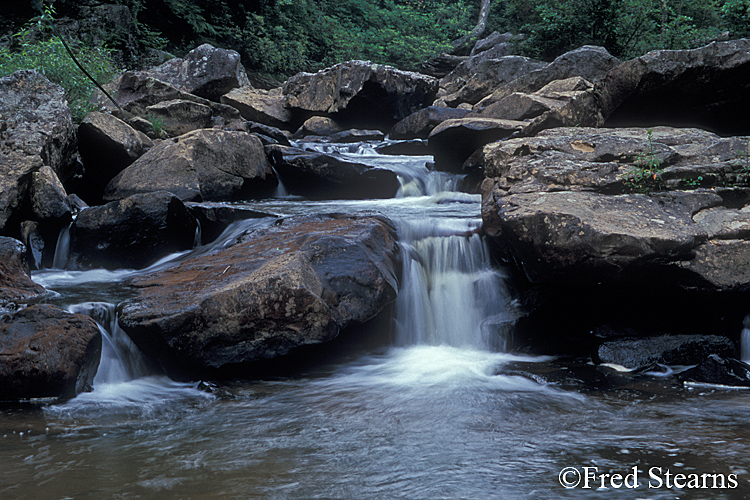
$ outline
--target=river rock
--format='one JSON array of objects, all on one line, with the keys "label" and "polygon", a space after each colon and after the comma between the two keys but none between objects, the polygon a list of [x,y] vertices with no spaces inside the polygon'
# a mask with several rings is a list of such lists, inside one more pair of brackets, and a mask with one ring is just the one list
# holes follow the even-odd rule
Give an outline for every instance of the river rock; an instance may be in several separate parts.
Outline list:
[{"label": "river rock", "polygon": [[415,139],[413,138],[427,139],[430,133],[436,126],[445,121],[451,119],[458,119],[465,118],[476,113],[470,110],[449,108],[437,106],[429,106],[407,116],[394,125],[388,134],[391,139]]},{"label": "river rock", "polygon": [[374,317],[396,298],[398,250],[394,227],[383,217],[350,217],[338,215],[294,217],[253,229],[214,252],[184,261],[178,266],[133,279],[131,283],[138,295],[122,305],[119,324],[142,349],[173,375],[193,377],[209,374],[248,376],[246,368],[253,363],[285,355],[299,348],[333,340],[346,326],[364,323]]},{"label": "river rock", "polygon": [[441,80],[441,95],[439,101],[450,107],[455,107],[462,103],[467,103],[473,105],[492,93],[497,88],[513,81],[528,73],[547,67],[547,63],[520,56],[508,56],[495,59],[491,58],[485,53],[462,62],[454,71]]},{"label": "river rock", "polygon": [[276,171],[289,192],[314,199],[359,199],[392,198],[400,187],[397,175],[392,171],[355,162],[334,153],[330,154],[304,151],[294,148],[274,147],[269,150],[269,157]]},{"label": "river rock", "polygon": [[70,259],[68,267],[79,268],[98,267],[110,269],[125,268],[142,268],[171,253],[193,248],[197,226],[196,219],[177,196],[166,191],[133,195],[127,198],[84,210],[79,213],[70,231]]},{"label": "river rock", "polygon": [[474,110],[481,110],[502,99],[516,92],[531,93],[538,91],[551,82],[558,80],[562,80],[573,77],[580,77],[595,84],[604,78],[608,72],[619,65],[621,61],[610,54],[603,47],[591,46],[584,46],[559,56],[551,63],[542,68],[526,73],[498,88],[492,93],[474,105]]},{"label": "river rock", "polygon": [[513,48],[513,44],[511,43],[523,37],[507,32],[502,34],[494,30],[490,35],[477,41],[471,51],[470,56],[474,57],[474,56],[491,51],[494,58],[511,55]]},{"label": "river rock", "polygon": [[396,140],[383,142],[383,143],[376,146],[375,149],[379,154],[388,155],[400,155],[423,156],[431,155],[431,151],[428,146],[427,141],[420,139],[413,139],[411,140]]},{"label": "river rock", "polygon": [[190,211],[196,218],[200,225],[201,243],[206,244],[215,240],[231,225],[236,222],[251,219],[260,219],[269,217],[280,218],[280,216],[271,213],[261,212],[243,206],[222,204],[188,203],[186,205]]},{"label": "river rock", "polygon": [[600,99],[603,115],[607,118],[606,126],[618,127],[629,126],[673,125],[682,127],[693,126],[709,129],[725,135],[747,135],[750,131],[746,121],[750,109],[750,40],[742,39],[723,42],[714,42],[698,49],[654,51],[621,64],[606,75],[600,86]]},{"label": "river rock", "polygon": [[192,50],[183,58],[174,58],[145,72],[150,76],[174,86],[182,91],[217,102],[224,95],[236,88],[250,85],[246,71],[240,61],[240,54],[234,50],[220,49],[206,43]]},{"label": "river rock", "polygon": [[78,127],[79,150],[84,167],[84,172],[81,180],[76,189],[77,193],[94,203],[99,203],[107,183],[125,168],[131,164],[153,145],[152,141],[143,133],[137,131],[122,120],[110,114],[98,112],[92,112],[87,115]]},{"label": "river rock", "polygon": [[45,165],[52,169],[58,178],[65,179],[65,175],[71,175],[75,149],[75,131],[63,89],[34,71],[19,71],[9,76],[0,78],[0,234],[20,236],[20,222],[31,217],[24,208],[30,206],[30,178]]},{"label": "river rock", "polygon": [[710,355],[733,356],[735,352],[735,347],[732,341],[726,337],[711,335],[665,335],[656,337],[621,339],[605,342],[598,348],[597,355],[599,363],[609,363],[619,365],[631,369],[642,369],[657,363],[669,365],[693,365],[701,363]]},{"label": "river rock", "polygon": [[286,100],[285,105],[299,114],[335,115],[336,119],[347,123],[347,128],[374,128],[387,130],[395,123],[418,109],[432,103],[438,90],[438,81],[432,77],[416,73],[398,70],[389,66],[375,64],[368,61],[348,61],[315,73],[301,73],[292,77],[285,83],[283,90]]},{"label": "river rock", "polygon": [[564,101],[543,97],[531,94],[513,93],[482,110],[481,116],[486,117],[520,121],[533,119],[551,110],[565,105]]},{"label": "river rock", "polygon": [[327,140],[332,143],[354,143],[368,141],[381,141],[385,138],[385,134],[378,130],[371,130],[349,129],[330,135]]},{"label": "river rock", "polygon": [[160,102],[147,107],[145,111],[149,114],[153,130],[163,137],[173,137],[185,134],[198,129],[207,128],[211,125],[213,113],[212,109],[206,105],[186,100],[177,99]]},{"label": "river rock", "polygon": [[236,107],[246,120],[260,123],[278,128],[289,128],[292,117],[291,111],[283,106],[284,99],[280,87],[269,90],[256,89],[246,86],[231,91],[221,97],[221,103]]},{"label": "river rock", "polygon": [[72,210],[69,205],[68,196],[62,184],[51,168],[45,165],[32,174],[30,189],[31,210],[34,217],[37,221],[60,221],[65,223],[69,222]]},{"label": "river rock", "polygon": [[724,357],[718,354],[711,354],[704,359],[699,365],[683,373],[682,378],[689,382],[696,382],[706,384],[714,384],[733,387],[750,387],[750,365],[744,362],[728,357]]},{"label": "river rock", "polygon": [[254,135],[243,132],[202,129],[159,143],[113,179],[107,186],[104,197],[106,201],[122,199],[134,194],[158,191],[170,191],[184,201],[230,200],[266,194],[276,186],[277,181],[266,158],[261,141]]},{"label": "river rock", "polygon": [[80,314],[71,314],[51,305],[33,305],[17,312],[0,317],[0,400],[12,400],[38,398],[69,398],[91,389],[100,359],[102,339],[101,332],[93,319]]},{"label": "river rock", "polygon": [[0,236],[0,306],[4,306],[9,302],[25,301],[30,299],[37,298],[45,294],[45,289],[31,280],[29,265],[26,255],[26,248],[20,241],[10,238]]},{"label": "river rock", "polygon": [[333,119],[328,117],[314,116],[306,120],[305,121],[294,134],[294,138],[303,138],[309,136],[329,136],[343,131],[344,127]]},{"label": "river rock", "polygon": [[490,118],[468,117],[469,118],[447,120],[441,123],[432,130],[429,135],[428,144],[434,155],[436,169],[461,173],[462,166],[475,150],[489,143],[509,137],[513,133],[520,130],[525,126],[523,122]]}]

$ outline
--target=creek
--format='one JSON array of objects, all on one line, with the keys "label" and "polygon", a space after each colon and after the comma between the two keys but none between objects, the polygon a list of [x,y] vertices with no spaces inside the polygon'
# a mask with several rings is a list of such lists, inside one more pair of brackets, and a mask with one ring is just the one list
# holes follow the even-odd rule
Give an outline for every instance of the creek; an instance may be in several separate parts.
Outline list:
[{"label": "creek", "polygon": [[[663,376],[599,391],[574,391],[499,372],[510,363],[523,362],[544,365],[551,359],[512,354],[512,330],[517,314],[503,269],[494,263],[480,234],[479,196],[457,192],[458,177],[426,169],[430,157],[380,156],[369,145],[311,146],[326,149],[397,172],[403,186],[394,200],[304,202],[279,190],[277,198],[242,204],[256,210],[285,215],[320,212],[383,213],[397,225],[404,265],[399,295],[382,341],[355,343],[346,353],[291,375],[222,384],[175,382],[154,371],[117,324],[114,305],[130,295],[123,281],[143,270],[46,270],[34,273],[33,279],[59,294],[52,302],[96,318],[104,334],[102,359],[93,390],[64,403],[35,402],[0,406],[0,499],[165,499],[268,498],[404,499],[701,498],[740,500],[748,497],[750,461],[750,396],[743,391],[677,387]],[[629,473],[636,467],[640,475],[638,488],[564,489],[557,478],[564,467],[598,467],[598,473]],[[649,488],[648,470],[653,467],[685,474],[736,474],[740,487],[699,491],[677,488]],[[232,225],[214,245],[232,237],[254,220]],[[191,252],[168,257],[151,267],[173,265]],[[54,262],[66,261],[62,246]]]}]

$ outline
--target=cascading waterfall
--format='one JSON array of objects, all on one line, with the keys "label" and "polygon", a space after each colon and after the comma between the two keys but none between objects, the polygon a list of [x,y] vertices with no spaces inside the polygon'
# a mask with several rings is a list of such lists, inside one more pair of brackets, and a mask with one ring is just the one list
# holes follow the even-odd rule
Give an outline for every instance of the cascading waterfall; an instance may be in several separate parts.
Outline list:
[{"label": "cascading waterfall", "polygon": [[743,329],[741,333],[741,360],[747,363],[750,363],[750,314],[745,316],[743,323]]},{"label": "cascading waterfall", "polygon": [[116,313],[114,304],[97,302],[90,302],[68,306],[69,312],[82,314],[92,317],[97,323],[102,334],[102,346],[101,359],[97,373],[94,379],[94,387],[103,384],[113,384],[131,381],[151,374],[144,357],[139,349],[118,325]]},{"label": "cascading waterfall", "polygon": [[475,231],[477,223],[473,221],[457,220],[441,221],[428,220],[424,221],[398,221],[403,263],[403,284],[398,296],[396,310],[396,341],[398,345],[445,345],[472,349],[506,351],[509,347],[509,327],[514,318],[503,274],[492,267],[486,243]]},{"label": "cascading waterfall", "polygon": [[69,260],[70,246],[70,232],[73,222],[72,222],[61,230],[57,240],[53,261],[53,269],[65,269]]}]

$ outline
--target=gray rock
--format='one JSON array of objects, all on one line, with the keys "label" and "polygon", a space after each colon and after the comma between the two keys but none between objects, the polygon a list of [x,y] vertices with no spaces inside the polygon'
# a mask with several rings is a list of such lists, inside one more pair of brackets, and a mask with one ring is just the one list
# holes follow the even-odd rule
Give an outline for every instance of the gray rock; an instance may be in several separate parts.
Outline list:
[{"label": "gray rock", "polygon": [[98,267],[110,269],[125,268],[142,268],[171,253],[192,248],[195,240],[197,220],[175,194],[164,192],[135,194],[125,199],[86,209],[80,212],[70,230],[70,261],[67,267],[78,268]]},{"label": "gray rock", "polygon": [[242,376],[253,363],[286,355],[301,347],[332,341],[346,326],[363,323],[374,317],[396,298],[396,272],[398,250],[393,226],[385,219],[377,217],[311,216],[287,219],[250,230],[233,244],[215,252],[184,261],[179,266],[134,279],[131,283],[138,295],[122,305],[120,325],[143,350],[171,373],[181,376],[224,375]]},{"label": "gray rock", "polygon": [[746,363],[733,358],[723,357],[717,354],[711,354],[702,362],[698,366],[683,373],[682,378],[689,382],[694,382],[706,384],[715,384],[732,387],[750,387],[750,366]]},{"label": "gray rock", "polygon": [[117,175],[107,186],[104,197],[106,201],[122,199],[134,194],[158,191],[170,191],[184,201],[230,200],[246,197],[264,195],[276,186],[277,181],[266,158],[261,141],[254,135],[243,132],[204,129],[194,131],[176,138],[160,142],[130,166]]},{"label": "gray rock", "polygon": [[282,181],[289,192],[314,199],[362,199],[389,198],[394,197],[400,186],[397,175],[392,171],[354,162],[339,155],[303,151],[295,148],[273,147],[269,151],[269,157]]},{"label": "gray rock", "polygon": [[0,400],[13,400],[37,398],[69,398],[91,389],[100,359],[102,336],[95,321],[84,315],[68,313],[52,305],[33,305],[12,314],[4,316],[0,322],[0,350],[3,360],[0,364]]},{"label": "gray rock", "polygon": [[250,87],[242,87],[233,90],[221,97],[221,103],[236,107],[243,117],[247,120],[278,128],[289,128],[292,117],[292,112],[283,106],[284,99],[280,88],[269,90],[254,89]]},{"label": "gray rock", "polygon": [[211,124],[211,120],[213,115],[212,109],[207,105],[180,99],[164,101],[147,107],[146,111],[149,115],[152,122],[152,128],[155,128],[154,124],[158,124],[162,137],[173,137],[185,134],[192,131],[204,128],[208,128]]},{"label": "gray rock", "polygon": [[420,108],[430,104],[434,100],[438,87],[438,82],[434,78],[416,73],[401,71],[391,67],[376,64],[366,61],[348,61],[313,74],[301,73],[290,78],[283,87],[287,107],[302,113],[325,115],[335,114],[337,119],[348,122],[348,127],[367,128],[389,129],[393,124]]},{"label": "gray rock", "polygon": [[616,364],[631,369],[642,369],[657,363],[669,365],[688,365],[699,364],[711,355],[731,356],[735,355],[735,346],[728,338],[714,335],[676,335],[674,336],[662,336],[643,338],[620,339],[606,342],[599,347],[597,353],[599,362]]},{"label": "gray rock", "polygon": [[185,92],[216,102],[225,94],[236,88],[250,85],[246,72],[240,61],[240,55],[237,51],[216,48],[209,44],[203,44],[188,53],[183,59],[175,58],[147,71],[148,75],[167,83]]},{"label": "gray rock", "polygon": [[30,197],[32,214],[37,221],[58,221],[69,222],[71,214],[71,209],[68,202],[68,196],[62,184],[51,168],[47,166],[44,166],[32,174],[30,189]]},{"label": "gray rock", "polygon": [[475,112],[468,110],[434,106],[429,106],[407,116],[394,125],[389,134],[390,139],[415,139],[413,138],[427,139],[430,133],[436,126],[445,121],[451,119],[460,119],[475,114]]}]

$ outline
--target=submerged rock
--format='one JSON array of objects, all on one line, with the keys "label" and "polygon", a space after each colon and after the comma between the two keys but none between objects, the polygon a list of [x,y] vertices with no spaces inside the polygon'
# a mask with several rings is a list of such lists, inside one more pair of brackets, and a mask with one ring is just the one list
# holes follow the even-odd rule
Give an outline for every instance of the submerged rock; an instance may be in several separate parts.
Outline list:
[{"label": "submerged rock", "polygon": [[110,269],[125,268],[142,268],[171,253],[190,249],[194,245],[197,226],[196,219],[178,197],[168,191],[138,194],[103,205],[82,210],[71,227],[70,260],[68,267],[78,268],[99,267]]},{"label": "submerged rock", "polygon": [[12,400],[36,398],[69,398],[91,389],[100,359],[102,337],[99,328],[93,319],[80,314],[71,314],[51,305],[33,305],[17,312],[0,317],[0,400]]},{"label": "submerged rock", "polygon": [[266,158],[261,141],[251,133],[206,129],[194,131],[174,139],[160,142],[112,180],[106,188],[104,199],[108,201],[122,199],[134,194],[158,191],[170,191],[184,201],[202,201],[217,200],[226,201],[266,194],[276,186],[277,181]]},{"label": "submerged rock", "polygon": [[245,234],[213,252],[186,260],[176,267],[133,279],[131,283],[138,295],[122,305],[119,324],[147,354],[152,356],[172,374],[195,377],[205,373],[242,375],[251,363],[284,355],[301,347],[331,341],[347,326],[365,322],[375,316],[396,297],[396,275],[398,252],[393,225],[383,217],[351,217],[330,215],[294,217],[273,223],[253,224]]}]

